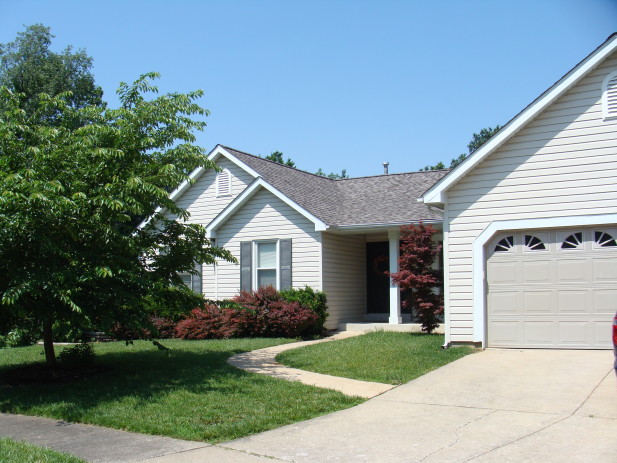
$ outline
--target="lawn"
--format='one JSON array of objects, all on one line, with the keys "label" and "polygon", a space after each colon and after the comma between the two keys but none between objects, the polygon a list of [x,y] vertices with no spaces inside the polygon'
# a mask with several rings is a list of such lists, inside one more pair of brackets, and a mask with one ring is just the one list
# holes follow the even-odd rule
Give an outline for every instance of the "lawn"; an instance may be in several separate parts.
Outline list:
[{"label": "lawn", "polygon": [[30,444],[21,442],[17,442],[13,440],[0,438],[0,462],[5,463],[85,463],[85,461],[76,457],[72,456],[66,454],[43,448]]},{"label": "lawn", "polygon": [[98,364],[107,370],[88,378],[66,384],[10,386],[2,382],[2,375],[8,368],[43,361],[42,348],[37,346],[0,350],[0,411],[41,416],[149,434],[160,435],[183,439],[216,443],[249,435],[353,406],[364,401],[358,398],[351,398],[337,392],[245,372],[227,364],[225,360],[233,354],[288,342],[284,339],[234,339],[217,341],[195,341],[167,340],[162,343],[172,349],[170,353],[158,350],[150,342],[138,341],[128,347],[123,343],[103,343],[94,345]]},{"label": "lawn", "polygon": [[276,357],[278,362],[296,368],[331,375],[389,384],[402,384],[473,352],[473,347],[440,348],[444,343],[444,336],[436,334],[406,333],[375,331],[364,335],[333,342],[317,344],[283,352]]}]

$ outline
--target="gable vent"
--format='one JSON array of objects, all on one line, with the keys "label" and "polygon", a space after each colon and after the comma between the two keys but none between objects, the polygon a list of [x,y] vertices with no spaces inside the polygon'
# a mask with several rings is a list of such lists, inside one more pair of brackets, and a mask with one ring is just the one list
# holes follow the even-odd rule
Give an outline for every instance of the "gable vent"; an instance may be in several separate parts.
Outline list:
[{"label": "gable vent", "polygon": [[617,118],[617,70],[608,75],[605,79],[603,83],[603,102],[603,115],[604,119],[608,119]]},{"label": "gable vent", "polygon": [[217,197],[231,195],[231,179],[230,172],[226,169],[218,174],[217,179]]}]

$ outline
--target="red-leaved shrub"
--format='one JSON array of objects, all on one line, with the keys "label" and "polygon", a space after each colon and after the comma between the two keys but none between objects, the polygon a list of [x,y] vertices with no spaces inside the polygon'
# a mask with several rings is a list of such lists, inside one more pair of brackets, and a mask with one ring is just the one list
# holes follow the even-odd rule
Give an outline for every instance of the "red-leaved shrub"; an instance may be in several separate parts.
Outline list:
[{"label": "red-leaved shrub", "polygon": [[176,324],[171,318],[152,316],[150,320],[157,333],[157,337],[165,339],[173,338]]}]

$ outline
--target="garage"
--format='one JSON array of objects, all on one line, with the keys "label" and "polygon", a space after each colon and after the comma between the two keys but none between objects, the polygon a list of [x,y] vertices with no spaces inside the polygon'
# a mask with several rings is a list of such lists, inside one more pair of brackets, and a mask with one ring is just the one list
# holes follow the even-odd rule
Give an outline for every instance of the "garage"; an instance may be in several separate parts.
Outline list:
[{"label": "garage", "polygon": [[607,349],[612,348],[611,333],[611,323],[617,307],[617,228],[596,227],[550,230],[531,230],[499,233],[488,243],[486,268],[487,304],[487,347]]}]

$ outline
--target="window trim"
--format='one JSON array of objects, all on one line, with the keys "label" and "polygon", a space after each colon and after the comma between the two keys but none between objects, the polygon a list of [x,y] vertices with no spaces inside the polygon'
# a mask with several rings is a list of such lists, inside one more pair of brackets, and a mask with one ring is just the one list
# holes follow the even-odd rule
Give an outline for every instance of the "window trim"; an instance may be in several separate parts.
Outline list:
[{"label": "window trim", "polygon": [[[281,269],[280,258],[280,239],[270,239],[268,240],[256,240],[252,241],[252,259],[253,263],[252,267],[252,282],[251,287],[253,291],[259,289],[258,280],[259,270],[275,270],[276,274],[276,279],[275,289],[280,291],[280,279],[281,275],[280,273]],[[261,268],[257,265],[259,261],[258,256],[258,249],[260,244],[271,244],[275,244],[275,267],[265,267]]]}]

